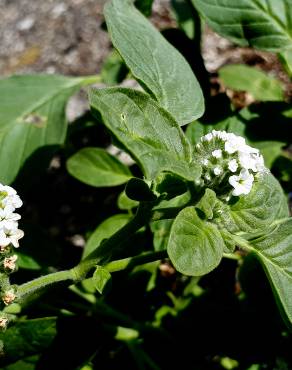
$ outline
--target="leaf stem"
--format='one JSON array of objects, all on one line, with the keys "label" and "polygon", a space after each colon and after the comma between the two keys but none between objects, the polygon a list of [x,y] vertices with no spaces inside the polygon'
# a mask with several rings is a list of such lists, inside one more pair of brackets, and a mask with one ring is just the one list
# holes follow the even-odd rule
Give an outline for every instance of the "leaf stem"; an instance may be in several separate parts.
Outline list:
[{"label": "leaf stem", "polygon": [[90,76],[85,76],[81,78],[82,80],[82,86],[85,86],[93,84],[100,83],[102,79],[101,80],[101,75],[92,75]]}]

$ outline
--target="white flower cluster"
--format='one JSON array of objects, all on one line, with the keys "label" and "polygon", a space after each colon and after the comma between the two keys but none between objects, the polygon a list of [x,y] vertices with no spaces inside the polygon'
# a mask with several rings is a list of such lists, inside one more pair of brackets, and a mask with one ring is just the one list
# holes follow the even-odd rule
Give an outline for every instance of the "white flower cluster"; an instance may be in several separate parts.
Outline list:
[{"label": "white flower cluster", "polygon": [[245,139],[232,133],[228,133],[224,131],[213,131],[202,137],[200,143],[196,145],[195,154],[199,160],[203,168],[202,177],[203,185],[211,187],[216,187],[220,186],[226,192],[231,189],[231,194],[235,196],[246,195],[251,191],[256,174],[266,171],[263,158],[258,149],[252,147],[246,144]]},{"label": "white flower cluster", "polygon": [[0,251],[4,251],[7,246],[11,244],[16,248],[20,246],[18,240],[23,237],[24,234],[22,230],[18,229],[18,221],[22,217],[18,214],[14,213],[15,209],[22,206],[22,202],[16,191],[11,187],[0,184]]}]

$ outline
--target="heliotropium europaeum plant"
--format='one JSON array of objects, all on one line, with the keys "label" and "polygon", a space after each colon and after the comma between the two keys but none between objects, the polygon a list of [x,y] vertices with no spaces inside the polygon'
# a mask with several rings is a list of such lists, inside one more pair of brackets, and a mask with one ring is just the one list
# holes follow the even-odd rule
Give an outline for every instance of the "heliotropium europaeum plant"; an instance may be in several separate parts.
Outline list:
[{"label": "heliotropium europaeum plant", "polygon": [[[13,320],[13,304],[17,304],[23,307],[40,297],[45,289],[62,284],[77,284],[89,278],[99,293],[103,293],[109,285],[112,273],[150,262],[168,258],[177,271],[188,276],[200,277],[214,270],[225,257],[241,261],[245,254],[255,255],[262,265],[270,282],[277,302],[288,325],[292,324],[292,220],[289,216],[287,199],[279,183],[270,171],[259,149],[244,137],[233,132],[233,126],[223,122],[223,127],[216,130],[197,121],[204,113],[204,100],[200,86],[187,61],[151,24],[134,6],[130,0],[111,0],[105,6],[105,17],[112,41],[120,56],[144,91],[118,87],[90,88],[88,96],[92,114],[107,129],[116,145],[130,156],[139,168],[140,177],[135,177],[128,166],[104,149],[93,147],[82,148],[67,160],[67,169],[70,174],[87,185],[98,187],[125,186],[118,200],[120,209],[130,211],[112,216],[101,223],[100,227],[90,236],[79,264],[71,269],[48,274],[19,285],[10,285],[9,274],[16,269],[17,256],[13,251],[23,234],[16,226],[20,216],[13,211],[22,204],[15,191],[7,186],[0,186],[0,235],[2,312],[0,318],[0,328],[5,329],[9,321]],[[66,98],[79,86],[97,81],[97,77],[72,79],[43,76],[27,76],[27,86],[24,82],[26,76],[2,80],[3,87],[10,86],[12,93],[19,92],[18,110],[11,110],[2,131],[6,139],[3,151],[11,147],[10,142],[16,146],[11,130],[29,139],[20,141],[25,150],[13,160],[13,172],[4,160],[2,177],[8,182],[14,180],[18,170],[34,150],[45,144],[54,145],[64,142],[67,127],[64,115]],[[142,252],[124,249],[124,244],[149,226],[154,233],[153,246]],[[216,21],[216,9],[228,4],[221,2],[192,0],[214,28],[220,27],[220,19]],[[260,19],[267,20],[270,15],[260,3],[252,0],[251,15],[259,13]],[[274,27],[288,45],[290,40],[276,20]],[[202,133],[191,140],[189,133],[194,128]],[[262,49],[271,38],[253,43]],[[28,108],[23,103],[22,96],[27,92]],[[236,39],[245,45],[246,41],[240,33]],[[268,49],[278,50],[279,46],[277,42]],[[8,98],[3,104],[6,110],[10,103]],[[189,125],[186,134],[181,126]],[[247,0],[240,2],[243,8]],[[226,5],[226,16],[230,14]],[[163,228],[163,238],[159,233]]]},{"label": "heliotropium europaeum plant", "polygon": [[[16,267],[17,256],[14,252],[14,248],[19,248],[19,241],[23,236],[24,234],[22,230],[18,229],[18,222],[22,216],[14,212],[16,208],[22,207],[22,202],[16,191],[11,187],[0,184],[0,245],[1,271],[0,276],[1,304],[2,308],[13,303],[17,297],[16,293],[17,289],[16,285],[11,285],[9,275],[15,271],[17,266]],[[2,312],[0,316],[0,326],[1,330],[5,330],[8,323],[11,318],[9,314]]]}]

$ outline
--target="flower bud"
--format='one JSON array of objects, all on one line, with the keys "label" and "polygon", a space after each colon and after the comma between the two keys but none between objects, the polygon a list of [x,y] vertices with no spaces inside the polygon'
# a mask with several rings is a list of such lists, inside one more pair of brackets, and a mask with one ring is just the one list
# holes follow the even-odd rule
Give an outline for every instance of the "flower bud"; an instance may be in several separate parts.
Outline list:
[{"label": "flower bud", "polygon": [[7,317],[2,314],[0,314],[0,331],[5,331],[7,327],[9,321]]},{"label": "flower bud", "polygon": [[12,255],[12,256],[4,258],[3,265],[4,269],[10,271],[8,272],[13,272],[16,268],[17,255]]},{"label": "flower bud", "polygon": [[14,289],[10,289],[6,291],[2,294],[2,299],[5,305],[9,305],[10,304],[16,299],[16,295]]}]

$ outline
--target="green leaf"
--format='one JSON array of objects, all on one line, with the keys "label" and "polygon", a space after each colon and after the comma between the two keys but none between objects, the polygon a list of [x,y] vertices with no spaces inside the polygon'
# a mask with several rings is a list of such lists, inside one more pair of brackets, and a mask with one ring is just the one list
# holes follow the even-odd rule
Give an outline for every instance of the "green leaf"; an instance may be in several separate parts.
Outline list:
[{"label": "green leaf", "polygon": [[238,64],[233,65],[229,65],[222,67],[219,71],[219,76],[224,85],[229,88],[238,91],[246,91],[250,93],[256,100],[263,101],[284,101],[284,90],[282,84],[278,80],[255,68],[244,65]]},{"label": "green leaf", "polygon": [[251,145],[259,149],[264,158],[264,162],[266,167],[271,168],[274,162],[282,153],[282,149],[284,145],[284,143],[283,142],[275,141],[256,141],[258,142],[253,142]]},{"label": "green leaf", "polygon": [[179,26],[185,33],[190,39],[193,39],[195,35],[195,27],[194,23],[193,10],[191,5],[189,3],[184,0],[171,0],[171,3],[173,10],[174,15]]},{"label": "green leaf", "polygon": [[117,202],[118,208],[121,210],[130,210],[138,206],[139,202],[136,201],[129,198],[124,191],[119,195]]},{"label": "green leaf", "polygon": [[115,47],[119,52],[134,76],[157,100],[161,106],[171,113],[181,126],[195,120],[204,114],[204,103],[201,89],[189,65],[180,53],[164,39],[160,33],[151,24],[133,5],[132,0],[111,0],[105,7],[105,14],[107,26],[113,43]]},{"label": "green leaf", "polygon": [[268,228],[273,221],[288,216],[288,205],[282,189],[279,183],[271,173],[266,173],[261,175],[259,179],[256,179],[251,191],[248,195],[242,196],[237,199],[233,197],[227,206],[222,204],[221,215],[213,220],[221,227],[225,228],[232,233],[240,231],[247,232],[254,232],[263,229]]},{"label": "green leaf", "polygon": [[150,16],[152,8],[153,0],[135,0],[134,3],[134,4],[138,10],[146,16]]},{"label": "green leaf", "polygon": [[143,180],[142,179],[134,177],[130,179],[126,185],[125,192],[127,196],[131,199],[138,201],[153,201],[157,199],[156,195],[154,194],[147,183]]},{"label": "green leaf", "polygon": [[269,0],[192,0],[192,3],[205,18],[210,27],[223,36],[242,46],[249,46],[268,51],[276,52],[291,48],[292,46],[292,4],[291,0],[280,0],[282,1]]},{"label": "green leaf", "polygon": [[30,356],[18,361],[5,367],[1,369],[3,370],[35,370],[36,368],[36,364],[38,361],[40,357],[40,355],[33,355],[35,356]]},{"label": "green leaf", "polygon": [[118,326],[117,328],[117,332],[115,336],[116,341],[117,340],[126,341],[130,341],[138,338],[139,336],[139,332],[136,330],[135,329]]},{"label": "green leaf", "polygon": [[41,269],[41,265],[32,257],[23,253],[17,251],[17,257],[18,255],[17,264],[20,268],[27,269],[35,270],[39,270]]},{"label": "green leaf", "polygon": [[0,333],[0,340],[4,341],[5,363],[16,361],[28,356],[36,354],[49,347],[57,333],[56,328],[56,317],[50,317],[46,318],[21,321],[11,327],[4,333]]},{"label": "green leaf", "polygon": [[182,194],[183,194],[188,190],[185,181],[184,181],[176,176],[174,176],[168,173],[164,173],[162,174],[156,178],[155,183],[155,192],[160,193],[158,194],[163,194],[164,199],[170,199]]},{"label": "green leaf", "polygon": [[251,242],[253,252],[255,253],[262,264],[269,279],[278,303],[281,307],[281,311],[285,313],[291,325],[292,325],[292,219],[290,218],[276,227],[272,233]]},{"label": "green leaf", "polygon": [[190,146],[181,129],[170,115],[145,93],[128,89],[120,88],[110,88],[108,89],[91,89],[89,95],[90,104],[93,109],[99,111],[102,116],[104,123],[114,136],[135,159],[141,166],[147,179],[153,179],[162,171],[174,173],[191,181],[199,177],[201,170],[199,166],[191,162],[191,155]]},{"label": "green leaf", "polygon": [[69,173],[80,181],[89,185],[97,187],[104,187],[120,185],[128,181],[132,176],[130,170],[116,158],[105,151],[104,149],[87,147],[80,150],[67,160],[67,169]]},{"label": "green leaf", "polygon": [[100,294],[104,294],[103,293],[108,287],[110,283],[111,285],[111,275],[109,271],[105,268],[101,266],[97,266],[95,271],[92,277],[93,282],[96,289]]},{"label": "green leaf", "polygon": [[279,54],[279,57],[283,64],[287,72],[291,79],[292,77],[292,49],[288,50],[286,50]]},{"label": "green leaf", "polygon": [[121,228],[130,220],[131,216],[127,214],[117,214],[102,222],[95,230],[90,237],[87,242],[85,246],[83,254],[83,259],[87,256],[99,246],[103,239],[107,239]]},{"label": "green leaf", "polygon": [[173,264],[178,271],[184,274],[194,276],[200,276],[206,274],[214,269],[221,261],[225,245],[217,226],[209,222],[201,220],[197,214],[195,208],[191,206],[184,209],[177,216],[172,226],[167,249],[170,258]]},{"label": "green leaf", "polygon": [[166,250],[169,238],[171,228],[173,221],[174,220],[165,219],[167,220],[160,220],[152,222],[150,226],[151,226],[151,231],[152,231],[154,235],[153,240],[154,249],[155,251],[159,251]]},{"label": "green leaf", "polygon": [[6,183],[11,183],[16,177],[20,169],[28,158],[39,148],[45,146],[52,146],[62,144],[65,139],[67,129],[67,125],[65,115],[65,108],[68,98],[80,88],[80,86],[87,83],[86,78],[71,78],[55,75],[24,75],[22,76],[14,76],[0,80],[0,164],[1,170],[0,177],[0,181]]},{"label": "green leaf", "polygon": [[116,50],[114,50],[107,58],[104,63],[101,70],[101,78],[104,83],[111,85],[115,85],[120,83],[125,79],[128,72],[128,69],[124,63],[120,56]]}]

